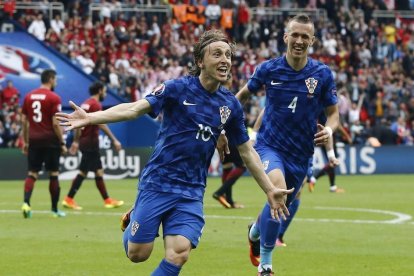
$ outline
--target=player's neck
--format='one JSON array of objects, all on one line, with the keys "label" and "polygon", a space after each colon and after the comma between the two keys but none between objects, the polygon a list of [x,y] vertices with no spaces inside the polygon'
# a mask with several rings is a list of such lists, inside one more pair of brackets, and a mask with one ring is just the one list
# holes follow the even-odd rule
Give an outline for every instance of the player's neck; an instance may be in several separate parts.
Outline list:
[{"label": "player's neck", "polygon": [[199,78],[200,82],[204,89],[211,93],[213,93],[217,91],[220,85],[220,83],[216,81],[211,79],[212,78],[207,78],[202,74],[200,74]]},{"label": "player's neck", "polygon": [[52,89],[52,85],[46,84],[42,84],[40,88],[47,89],[48,90],[52,90],[51,87]]},{"label": "player's neck", "polygon": [[296,71],[300,71],[301,70],[306,66],[307,62],[307,57],[305,58],[294,58],[291,56],[286,55],[286,60],[290,67]]}]

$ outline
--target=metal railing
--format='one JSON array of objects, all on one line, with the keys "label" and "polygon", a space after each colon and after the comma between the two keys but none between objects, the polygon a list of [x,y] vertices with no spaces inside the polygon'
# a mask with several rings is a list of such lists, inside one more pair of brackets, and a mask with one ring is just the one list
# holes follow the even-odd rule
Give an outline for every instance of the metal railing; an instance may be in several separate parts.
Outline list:
[{"label": "metal railing", "polygon": [[[48,13],[49,18],[53,18],[53,14],[57,11],[61,14],[63,19],[64,13],[64,7],[63,3],[59,2],[24,2],[16,1],[15,10],[15,12],[19,11],[30,10],[41,11],[44,13]],[[0,1],[0,10],[4,8],[4,4],[3,1]]]},{"label": "metal railing", "polygon": [[392,10],[394,11],[388,10],[374,10],[372,16],[374,18],[395,18],[397,17],[405,19],[414,19],[414,11],[400,10]]},{"label": "metal railing", "polygon": [[162,14],[167,18],[171,17],[172,13],[171,7],[168,5],[144,5],[136,4],[138,5],[123,4],[108,6],[106,4],[96,3],[91,3],[89,6],[89,14],[90,18],[93,18],[95,12],[101,13],[102,9],[109,7],[110,11],[116,13],[120,12],[127,13],[141,14],[146,16],[154,14]]},{"label": "metal railing", "polygon": [[289,16],[294,15],[301,13],[304,13],[311,17],[314,21],[318,21],[322,20],[326,21],[328,19],[326,10],[324,9],[302,9],[298,8],[292,9],[284,9],[269,7],[252,7],[254,8],[250,8],[250,10],[253,16],[263,17],[261,16],[263,16],[268,19],[273,18],[281,17],[287,15]]}]

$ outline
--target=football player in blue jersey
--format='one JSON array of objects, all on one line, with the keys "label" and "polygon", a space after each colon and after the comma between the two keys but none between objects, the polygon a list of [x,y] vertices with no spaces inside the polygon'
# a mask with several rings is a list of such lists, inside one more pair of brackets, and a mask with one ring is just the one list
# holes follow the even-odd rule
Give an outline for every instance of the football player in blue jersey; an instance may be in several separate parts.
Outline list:
[{"label": "football player in blue jersey", "polygon": [[[301,189],[297,192],[296,196],[288,206],[289,214],[286,220],[282,221],[277,239],[276,240],[276,246],[283,247],[287,246],[284,240],[284,236],[290,224],[297,212],[299,208],[301,201],[301,193],[305,183],[311,184],[310,183],[314,177],[313,174],[313,156],[308,161],[308,167],[305,178],[303,181]],[[339,165],[339,161],[336,157],[334,149],[334,135],[328,138],[328,143],[324,145],[323,149],[327,156],[328,164],[332,167],[333,171],[335,167]],[[250,138],[253,144],[256,142],[257,132],[262,124],[262,120],[264,112],[264,108],[260,113],[254,125]],[[326,117],[323,113],[319,117],[319,122],[324,124],[326,121]]]},{"label": "football player in blue jersey", "polygon": [[221,31],[212,30],[204,33],[194,47],[194,67],[191,71],[191,75],[163,83],[144,99],[130,103],[123,103],[102,111],[88,113],[70,101],[70,105],[76,110],[70,114],[60,113],[56,114],[64,127],[69,130],[92,124],[101,124],[134,119],[147,113],[154,117],[163,111],[163,118],[160,131],[155,144],[155,149],[140,178],[137,197],[133,210],[129,215],[129,223],[125,230],[123,238],[124,246],[128,258],[133,262],[143,262],[149,258],[161,224],[163,229],[165,257],[151,275],[177,275],[188,258],[191,250],[197,246],[204,226],[203,205],[202,199],[205,191],[207,172],[219,135],[225,130],[231,144],[236,145],[245,164],[267,196],[269,204],[269,217],[278,220],[289,214],[284,199],[295,190],[286,190],[274,186],[263,170],[259,156],[250,143],[244,123],[243,110],[238,100],[220,84],[225,82],[230,69],[234,46]]},{"label": "football player in blue jersey", "polygon": [[[308,50],[315,40],[313,23],[306,14],[298,14],[289,21],[283,38],[287,46],[287,53],[280,57],[263,62],[258,66],[246,85],[240,90],[236,96],[242,103],[252,94],[265,87],[266,97],[265,110],[262,124],[257,135],[257,141],[255,147],[260,156],[266,172],[275,186],[281,188],[295,188],[295,192],[287,196],[287,206],[292,202],[300,188],[307,171],[309,159],[313,154],[315,145],[324,145],[337,127],[339,122],[336,89],[332,73],[328,66],[308,57]],[[277,237],[280,230],[281,222],[268,216],[270,205],[266,204],[256,222],[249,227],[250,257],[252,264],[258,267],[258,275],[273,275],[272,255]],[[323,111],[327,116],[327,121],[325,127],[317,123],[318,115]]]}]

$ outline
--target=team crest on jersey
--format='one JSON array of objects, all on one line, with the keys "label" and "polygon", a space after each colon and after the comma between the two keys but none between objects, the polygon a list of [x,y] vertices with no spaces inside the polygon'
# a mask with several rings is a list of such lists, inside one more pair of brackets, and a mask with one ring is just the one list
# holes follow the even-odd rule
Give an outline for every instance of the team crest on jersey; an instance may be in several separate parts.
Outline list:
[{"label": "team crest on jersey", "polygon": [[155,96],[159,96],[162,95],[165,89],[165,85],[163,84],[161,84],[157,86],[151,93],[151,95]]},{"label": "team crest on jersey", "polygon": [[229,117],[231,113],[231,111],[227,106],[223,106],[219,108],[220,112],[221,122],[221,124],[225,124]]},{"label": "team crest on jersey", "polygon": [[308,91],[308,98],[312,98],[315,90],[317,86],[318,82],[319,81],[313,78],[309,78],[305,80],[305,83],[307,87]]},{"label": "team crest on jersey", "polygon": [[138,222],[136,221],[134,221],[131,226],[131,235],[134,236],[139,228],[140,226]]}]

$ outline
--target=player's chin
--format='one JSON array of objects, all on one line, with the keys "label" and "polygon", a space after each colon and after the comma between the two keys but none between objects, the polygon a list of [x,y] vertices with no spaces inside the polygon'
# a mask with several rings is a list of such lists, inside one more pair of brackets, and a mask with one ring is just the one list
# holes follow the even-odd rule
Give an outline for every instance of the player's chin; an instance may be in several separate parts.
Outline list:
[{"label": "player's chin", "polygon": [[219,73],[218,72],[217,76],[216,76],[218,81],[223,83],[224,82],[228,81],[227,80],[227,74]]},{"label": "player's chin", "polygon": [[305,52],[304,51],[294,50],[292,52],[292,56],[296,57],[297,58],[303,58],[301,57],[305,56]]}]

